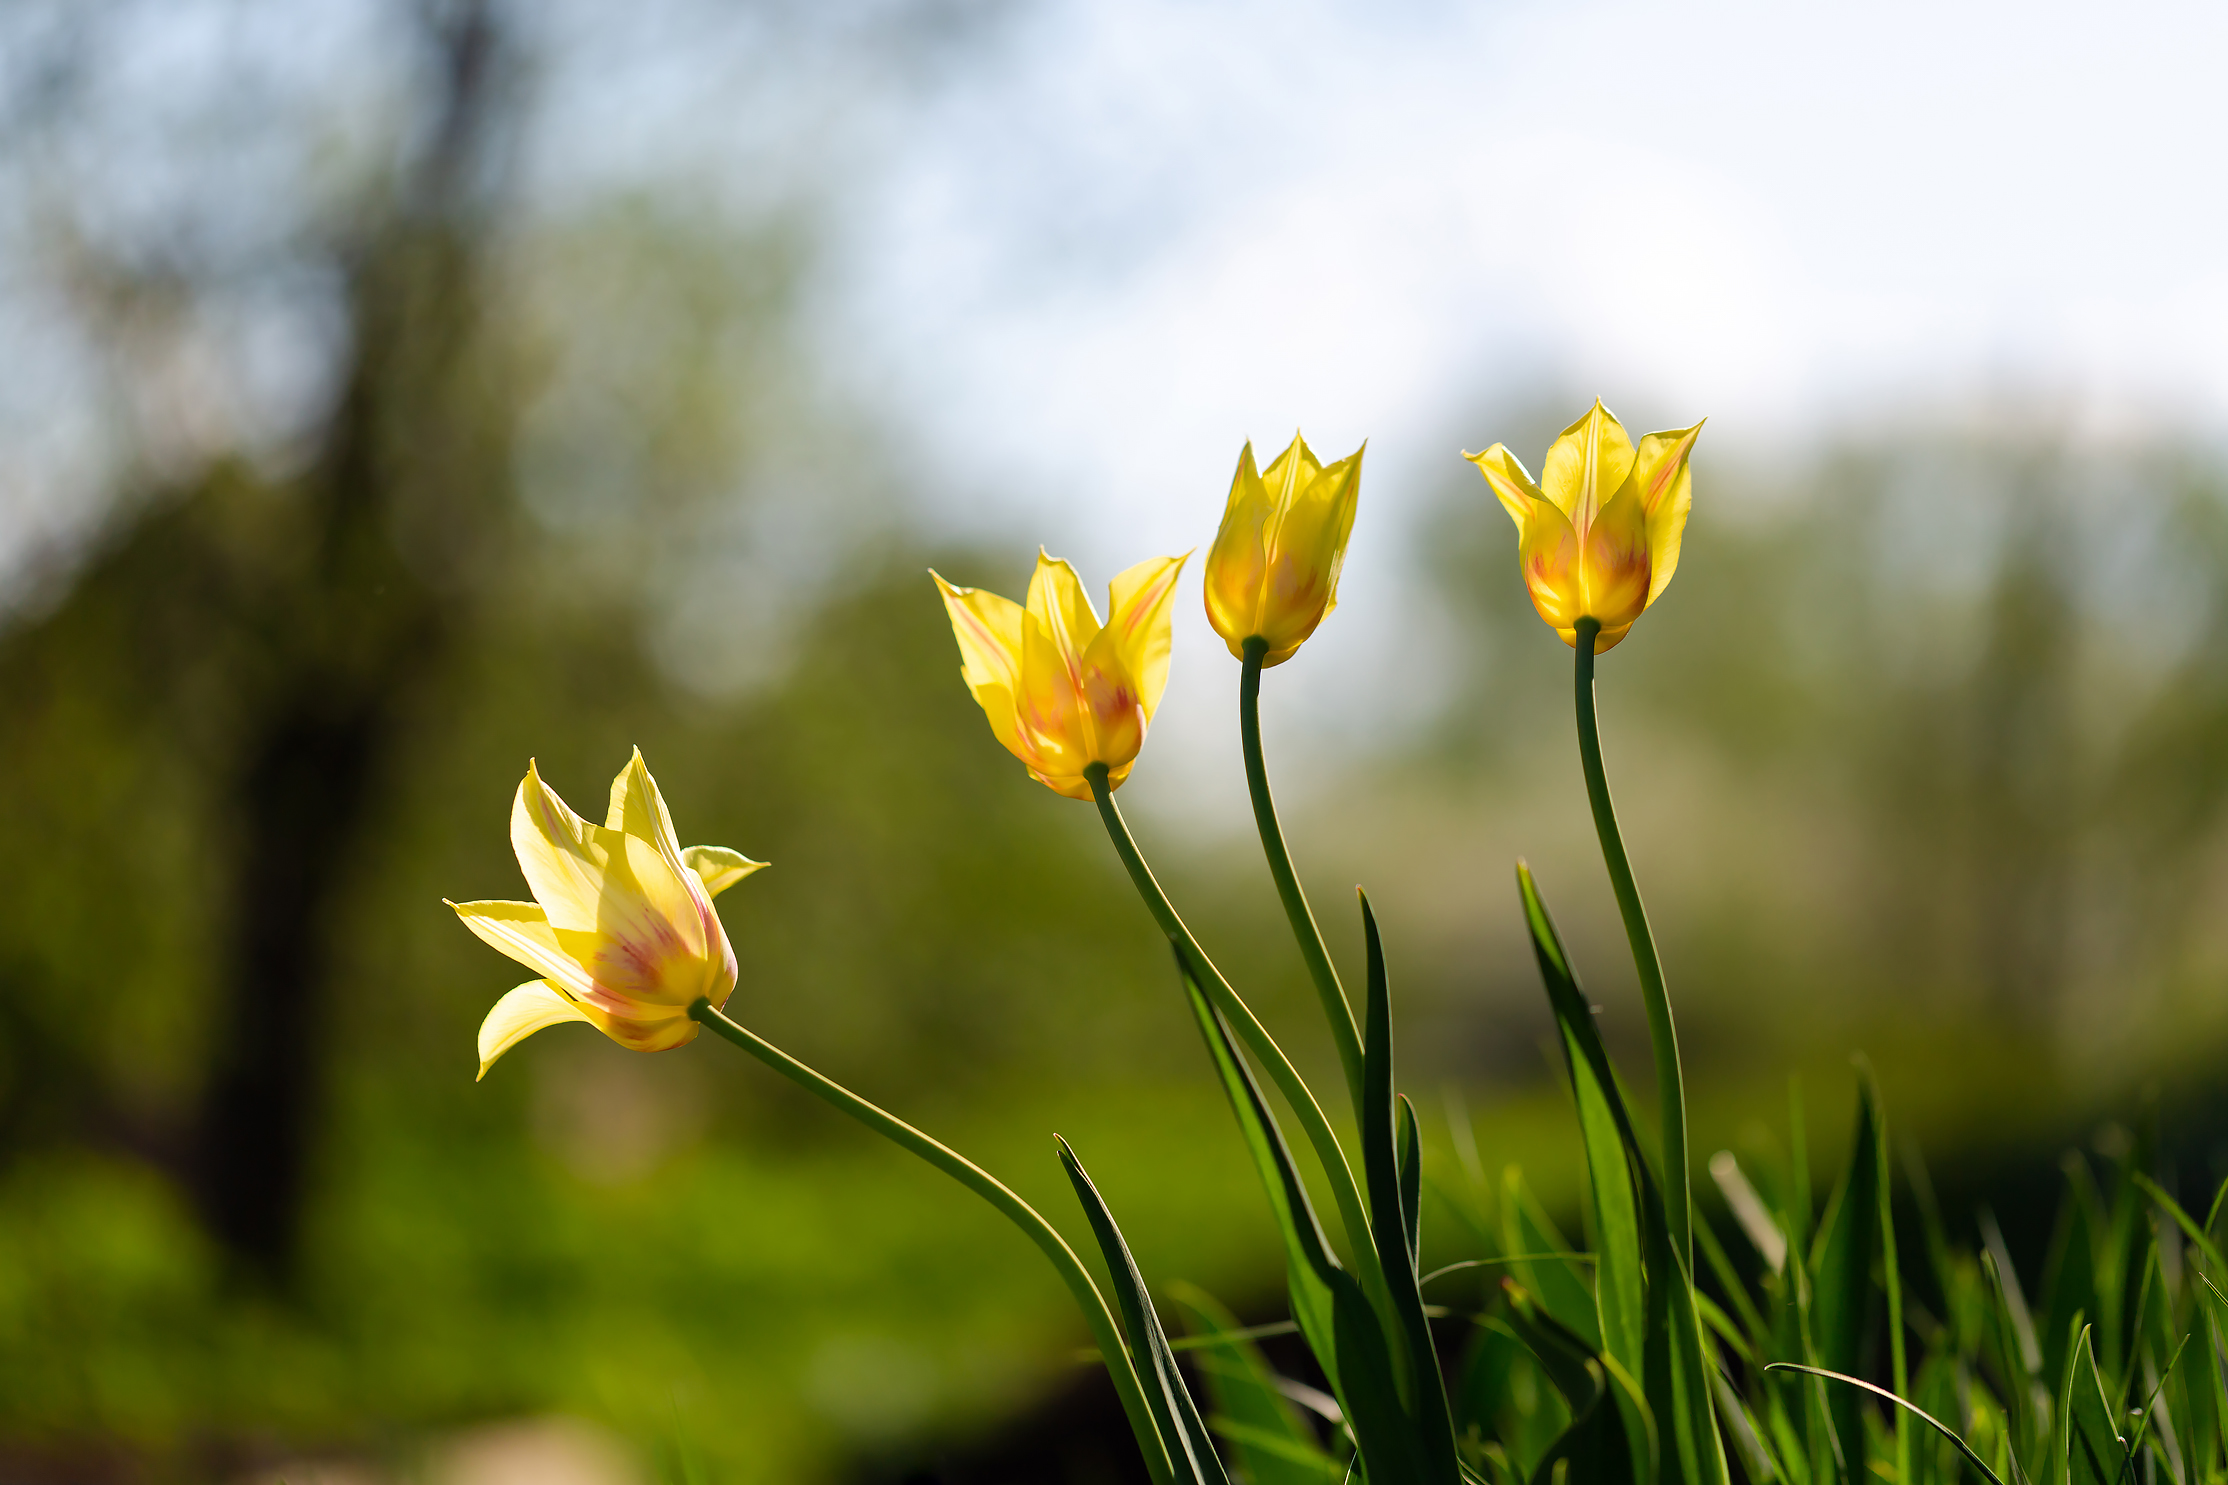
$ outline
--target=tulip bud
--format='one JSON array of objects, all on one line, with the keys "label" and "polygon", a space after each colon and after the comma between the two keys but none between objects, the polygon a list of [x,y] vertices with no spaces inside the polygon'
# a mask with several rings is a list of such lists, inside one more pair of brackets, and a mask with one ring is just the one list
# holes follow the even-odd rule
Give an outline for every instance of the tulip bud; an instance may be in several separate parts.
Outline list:
[{"label": "tulip bud", "polygon": [[962,675],[999,740],[1038,780],[1068,798],[1092,799],[1087,771],[1094,763],[1106,766],[1110,789],[1127,778],[1166,685],[1171,647],[1171,602],[1185,557],[1150,558],[1118,575],[1110,586],[1109,619],[1102,626],[1073,567],[1040,552],[1025,606],[980,590],[955,587],[933,572],[962,654]]},{"label": "tulip bud", "polygon": [[1264,667],[1289,659],[1335,606],[1337,583],[1355,514],[1362,449],[1325,468],[1298,435],[1265,472],[1256,474],[1250,442],[1243,448],[1224,514],[1205,569],[1205,604],[1211,625],[1240,659],[1248,639],[1265,641]]},{"label": "tulip bud", "polygon": [[736,984],[737,963],[711,898],[764,865],[723,847],[678,847],[668,811],[638,749],[612,785],[607,822],[597,827],[578,816],[540,780],[532,764],[515,798],[511,826],[513,846],[535,901],[449,903],[478,937],[544,976],[507,992],[485,1018],[479,1034],[480,1076],[509,1048],[541,1028],[569,1021],[586,1021],[630,1049],[656,1052],[685,1044],[698,1033],[688,1009],[700,998],[722,1008]]},{"label": "tulip bud", "polygon": [[1598,401],[1551,444],[1538,484],[1502,443],[1466,457],[1475,464],[1518,526],[1520,567],[1539,616],[1575,647],[1578,620],[1592,617],[1600,626],[1596,653],[1613,647],[1668,584],[1676,570],[1691,497],[1690,453],[1702,425],[1645,435],[1636,449],[1621,425]]}]

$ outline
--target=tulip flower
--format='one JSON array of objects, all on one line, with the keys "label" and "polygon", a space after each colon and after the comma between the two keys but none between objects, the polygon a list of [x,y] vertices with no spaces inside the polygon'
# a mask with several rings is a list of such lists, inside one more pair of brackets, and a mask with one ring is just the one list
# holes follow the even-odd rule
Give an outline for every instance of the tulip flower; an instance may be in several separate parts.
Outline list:
[{"label": "tulip flower", "polygon": [[1185,557],[1152,558],[1123,571],[1110,585],[1109,620],[1102,626],[1073,567],[1040,553],[1024,606],[980,590],[955,587],[934,572],[962,655],[962,675],[1000,742],[1041,782],[1067,798],[1093,798],[1086,771],[1093,763],[1106,765],[1110,789],[1126,779],[1166,685],[1171,644],[1171,601]]},{"label": "tulip flower", "polygon": [[1256,474],[1250,442],[1242,449],[1226,509],[1208,560],[1204,581],[1206,610],[1212,626],[1241,660],[1247,639],[1265,640],[1264,668],[1289,659],[1335,606],[1337,583],[1355,515],[1362,449],[1325,468],[1298,435],[1265,472]]},{"label": "tulip flower", "polygon": [[1475,463],[1519,528],[1521,569],[1538,615],[1575,648],[1577,622],[1590,616],[1600,624],[1597,654],[1618,643],[1674,576],[1691,499],[1690,453],[1702,425],[1645,435],[1636,449],[1621,424],[1598,402],[1557,438],[1547,453],[1539,483],[1502,443],[1465,457]]},{"label": "tulip flower", "polygon": [[711,898],[764,865],[723,847],[679,848],[669,813],[638,749],[613,782],[606,822],[598,827],[577,816],[541,779],[531,764],[514,800],[511,841],[535,902],[487,901],[449,904],[478,937],[541,975],[504,995],[485,1018],[478,1037],[481,1077],[504,1052],[538,1030],[564,1022],[585,1021],[623,1045],[643,1052],[669,1049],[692,1041],[700,1028],[687,1012],[699,998],[723,1007],[737,980],[737,963]]}]

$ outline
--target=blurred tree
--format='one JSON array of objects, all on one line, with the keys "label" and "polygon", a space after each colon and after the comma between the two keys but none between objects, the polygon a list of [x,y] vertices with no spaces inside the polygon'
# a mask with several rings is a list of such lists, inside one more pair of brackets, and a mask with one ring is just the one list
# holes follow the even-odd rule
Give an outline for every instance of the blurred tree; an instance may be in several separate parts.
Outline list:
[{"label": "blurred tree", "polygon": [[[211,1229],[249,1266],[277,1278],[292,1256],[324,1065],[322,1029],[332,982],[332,902],[387,791],[389,757],[400,720],[450,653],[500,566],[508,517],[508,405],[489,398],[475,309],[486,300],[479,244],[511,66],[491,11],[473,3],[416,11],[433,78],[418,146],[322,247],[347,316],[336,395],[297,473],[276,479],[237,457],[205,465],[191,485],[125,504],[126,516],[51,615],[10,637],[0,667],[16,694],[38,698],[0,741],[26,779],[69,772],[72,759],[22,756],[83,743],[68,717],[107,702],[118,777],[146,781],[172,827],[199,839],[193,878],[211,916],[210,942],[167,944],[167,979],[192,982],[191,950],[208,956],[206,1069],[188,1129],[145,1130],[147,1142],[186,1171]],[[53,820],[41,835],[135,851],[115,816]],[[19,1067],[49,1067],[40,1017],[25,1015]],[[130,265],[91,261],[80,272],[129,301]],[[155,784],[161,753],[183,743],[192,775]],[[36,1090],[18,1088],[16,1119],[31,1118]],[[18,970],[54,982],[53,963]]]},{"label": "blurred tree", "polygon": [[394,193],[336,253],[347,276],[351,352],[338,402],[310,465],[288,491],[290,538],[240,584],[233,619],[246,632],[256,678],[243,706],[227,805],[236,825],[217,1051],[198,1118],[196,1188],[214,1233],[267,1273],[282,1273],[293,1253],[324,1051],[320,1029],[331,987],[332,907],[369,815],[380,807],[393,735],[416,690],[443,660],[499,562],[492,550],[507,515],[508,409],[482,405],[470,374],[482,267],[477,222],[508,59],[489,8],[477,0],[425,18],[439,83],[421,157],[406,167]]}]

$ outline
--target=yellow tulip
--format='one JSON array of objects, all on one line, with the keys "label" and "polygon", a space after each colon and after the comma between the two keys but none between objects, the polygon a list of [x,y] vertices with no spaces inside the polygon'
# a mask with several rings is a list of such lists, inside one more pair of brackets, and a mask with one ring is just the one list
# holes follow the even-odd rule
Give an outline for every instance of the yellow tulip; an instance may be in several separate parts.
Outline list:
[{"label": "yellow tulip", "polygon": [[934,572],[961,652],[963,677],[999,740],[1040,781],[1064,796],[1087,801],[1093,796],[1085,772],[1093,763],[1107,766],[1110,789],[1126,779],[1166,685],[1171,644],[1171,601],[1186,556],[1149,559],[1122,572],[1110,585],[1110,615],[1103,628],[1079,578],[1067,562],[1052,559],[1041,551],[1024,606],[979,590],[955,587]]},{"label": "yellow tulip", "polygon": [[1588,412],[1562,432],[1549,449],[1538,484],[1502,443],[1469,455],[1519,528],[1521,569],[1538,614],[1575,648],[1577,622],[1590,616],[1600,624],[1597,653],[1613,647],[1669,583],[1676,569],[1691,499],[1690,453],[1702,426],[1647,434],[1636,449],[1624,429],[1598,400]]},{"label": "yellow tulip", "polygon": [[1335,607],[1337,582],[1355,515],[1362,449],[1325,468],[1298,435],[1265,472],[1256,474],[1250,441],[1242,450],[1225,512],[1204,572],[1205,604],[1212,626],[1241,660],[1247,639],[1260,638],[1268,645],[1262,665],[1271,667],[1290,657]]},{"label": "yellow tulip", "polygon": [[699,1028],[687,1010],[699,998],[723,1007],[737,980],[737,962],[711,899],[764,865],[723,847],[679,848],[669,814],[638,748],[613,783],[606,823],[597,827],[578,816],[541,780],[532,764],[514,799],[510,838],[535,902],[487,901],[449,904],[478,937],[541,975],[505,994],[484,1020],[478,1038],[480,1077],[507,1050],[539,1029],[581,1020],[635,1051],[663,1051],[692,1041]]}]

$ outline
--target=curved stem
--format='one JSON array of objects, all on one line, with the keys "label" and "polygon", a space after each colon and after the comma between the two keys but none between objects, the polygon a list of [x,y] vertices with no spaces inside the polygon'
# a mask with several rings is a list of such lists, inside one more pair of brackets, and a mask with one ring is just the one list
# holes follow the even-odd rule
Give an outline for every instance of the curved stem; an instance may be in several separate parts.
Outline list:
[{"label": "curved stem", "polygon": [[1173,1475],[1167,1452],[1149,1410],[1138,1374],[1113,1316],[1092,1277],[1058,1231],[1030,1205],[993,1176],[948,1147],[780,1050],[699,998],[688,1010],[693,1019],[833,1106],[941,1170],[978,1194],[1020,1228],[1050,1260],[1085,1315],[1157,1485],[1170,1485]]},{"label": "curved stem", "polygon": [[1575,706],[1582,767],[1601,848],[1634,959],[1646,1009],[1655,1057],[1660,1105],[1667,1225],[1679,1260],[1691,1272],[1691,1193],[1683,1079],[1673,1018],[1658,953],[1621,836],[1602,762],[1594,688],[1595,645],[1601,625],[1592,618],[1581,618],[1576,625]]},{"label": "curved stem", "polygon": [[1268,642],[1258,636],[1245,640],[1240,695],[1241,740],[1252,806],[1268,867],[1307,970],[1322,1002],[1358,1121],[1364,1116],[1364,1059],[1355,1018],[1290,860],[1265,769],[1259,722],[1259,687]]},{"label": "curved stem", "polygon": [[1388,1321],[1393,1313],[1361,1193],[1349,1163],[1314,1096],[1272,1036],[1210,960],[1173,907],[1141,855],[1111,794],[1105,765],[1093,763],[1086,773],[1109,837],[1142,899],[1162,932],[1178,944],[1197,973],[1206,993],[1259,1059],[1293,1111],[1325,1171],[1355,1254],[1355,1263],[1366,1291]]}]

